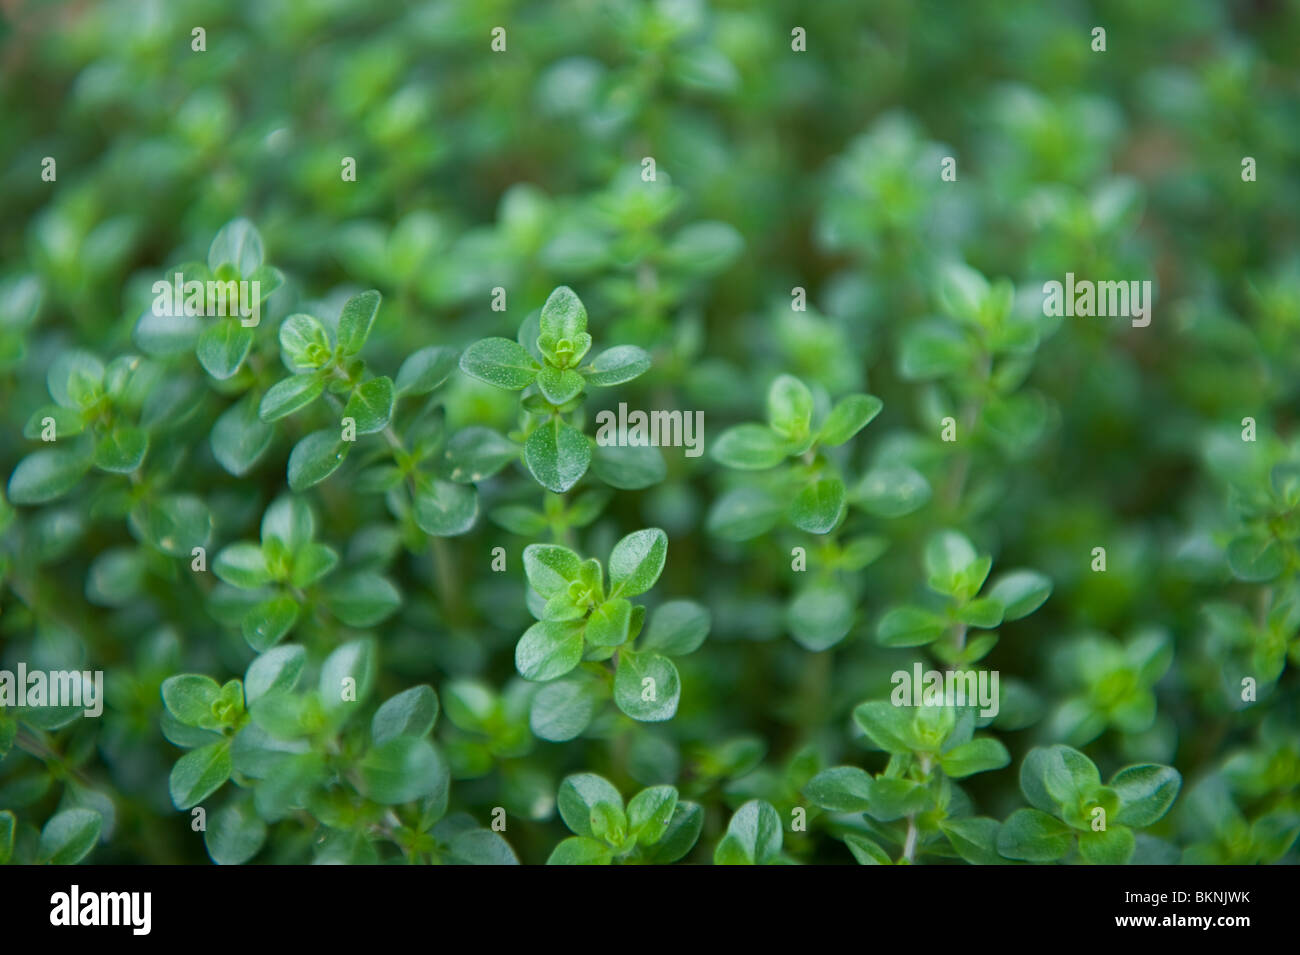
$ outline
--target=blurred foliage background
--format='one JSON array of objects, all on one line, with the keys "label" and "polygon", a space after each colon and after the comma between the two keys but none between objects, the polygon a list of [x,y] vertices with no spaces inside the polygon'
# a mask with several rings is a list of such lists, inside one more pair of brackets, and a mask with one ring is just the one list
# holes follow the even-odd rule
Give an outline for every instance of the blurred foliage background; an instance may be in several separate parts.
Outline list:
[{"label": "blurred foliage background", "polygon": [[[479,484],[485,510],[470,534],[440,539],[435,554],[344,469],[311,492],[319,539],[396,581],[403,605],[379,627],[378,700],[411,685],[479,681],[496,708],[484,726],[441,719],[433,734],[452,769],[451,807],[486,824],[495,805],[511,818],[505,837],[523,862],[542,862],[562,835],[554,794],[566,772],[601,772],[624,791],[670,782],[705,809],[703,835],[690,861],[708,861],[733,809],[752,797],[771,801],[787,824],[812,773],[835,764],[884,765],[850,725],[854,704],[888,696],[890,673],[926,655],[877,643],[881,614],[923,593],[922,546],[936,529],[959,528],[1000,568],[1033,567],[1053,579],[1052,597],[1034,616],[1004,625],[988,658],[1007,694],[994,731],[1014,760],[968,786],[980,812],[1001,819],[1022,803],[1015,769],[1031,745],[1060,742],[1082,747],[1107,775],[1130,761],[1171,763],[1184,777],[1179,803],[1141,850],[1153,861],[1295,862],[1300,815],[1300,578],[1300,176],[1300,6],[1282,0],[1029,3],[604,1],[347,3],[343,0],[9,2],[0,29],[0,474],[42,445],[23,430],[49,398],[49,371],[74,348],[110,360],[143,351],[153,376],[138,402],[151,426],[149,457],[134,477],[96,473],[56,500],[0,510],[0,666],[105,669],[109,702],[103,717],[25,729],[1,711],[0,807],[16,814],[20,850],[57,810],[86,805],[105,819],[93,862],[203,862],[209,855],[166,785],[180,751],[161,735],[160,681],[179,672],[240,677],[256,653],[211,604],[214,585],[137,517],[167,493],[193,494],[210,517],[210,550],[255,536],[264,509],[285,490],[285,458],[304,429],[287,423],[255,466],[236,477],[215,460],[208,434],[242,392],[274,382],[275,328],[294,311],[334,317],[348,294],[375,287],[384,295],[366,361],[390,374],[416,349],[514,332],[558,284],[579,292],[599,341],[645,347],[654,368],[591,406],[705,410],[706,446],[729,424],[762,418],[767,385],[780,372],[802,378],[824,406],[849,391],[882,397],[882,415],[834,458],[851,490],[846,528],[881,543],[865,570],[830,570],[823,542],[778,520],[736,510],[737,474],[666,448],[663,480],[614,495],[574,543],[600,557],[637,527],[664,527],[671,543],[656,599],[694,598],[713,613],[709,642],[681,662],[683,698],[673,721],[643,725],[611,713],[565,744],[534,739],[512,649],[528,620],[519,554],[528,540],[487,519],[493,504],[541,504],[541,489],[517,466]],[[252,219],[285,283],[265,304],[259,337],[273,362],[218,382],[189,353],[149,353],[136,328],[170,266],[203,259],[218,228],[236,216]],[[1152,279],[1157,294],[1150,328],[1118,318],[1043,318],[1041,285],[1068,272],[1091,279]],[[852,599],[848,634],[824,651],[792,638],[791,606],[812,578]],[[515,425],[515,397],[455,373],[437,396],[449,427]],[[851,862],[832,819],[815,814],[807,832],[786,832],[785,853],[799,862]],[[292,816],[274,822],[257,861],[309,861],[318,823]],[[343,639],[334,629],[307,629],[313,653]],[[809,572],[791,571],[791,547],[809,548]],[[508,548],[508,572],[489,572],[492,547]],[[939,440],[946,416],[960,423],[957,443]],[[1007,331],[1004,351],[990,345],[988,321]],[[490,310],[493,287],[509,294],[505,313]],[[356,159],[356,182],[342,181],[342,157]],[[42,181],[42,158],[57,160],[57,180]],[[955,183],[939,178],[947,156],[957,159]],[[1245,677],[1258,681],[1257,701],[1242,702]],[[506,52],[489,47],[496,26],[506,28]],[[806,30],[807,52],[792,51],[793,28]],[[1091,49],[1094,26],[1106,28],[1106,51]],[[656,182],[642,181],[642,158],[654,157]],[[1106,571],[1092,571],[1094,547],[1106,547]]]}]

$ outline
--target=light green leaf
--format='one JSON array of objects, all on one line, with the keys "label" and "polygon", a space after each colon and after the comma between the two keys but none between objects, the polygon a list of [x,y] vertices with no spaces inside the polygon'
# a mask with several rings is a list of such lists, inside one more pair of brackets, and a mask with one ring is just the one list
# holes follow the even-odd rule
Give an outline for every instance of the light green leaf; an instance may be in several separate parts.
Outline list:
[{"label": "light green leaf", "polygon": [[384,805],[395,805],[414,801],[430,794],[446,783],[450,772],[436,749],[428,740],[410,735],[398,735],[372,747],[361,760],[359,768],[365,794],[374,801]]},{"label": "light green leaf", "polygon": [[207,372],[218,380],[230,379],[240,369],[254,341],[254,330],[241,324],[239,320],[228,318],[217,318],[200,334],[196,346],[196,355]]},{"label": "light green leaf", "polygon": [[746,423],[727,429],[714,442],[712,452],[714,459],[724,466],[744,470],[761,470],[774,467],[785,459],[789,451],[787,443],[770,428],[764,425],[753,423]]},{"label": "light green leaf", "polygon": [[840,766],[821,771],[810,780],[803,789],[804,794],[819,807],[834,812],[864,812],[870,807],[871,777],[861,768],[850,766]]},{"label": "light green leaf", "polygon": [[258,411],[258,403],[250,392],[225,411],[215,422],[210,435],[210,442],[214,457],[226,471],[237,477],[247,474],[268,449],[274,434],[274,428],[261,420]]},{"label": "light green leaf", "polygon": [[848,441],[877,416],[883,407],[883,402],[876,396],[865,394],[848,395],[836,403],[819,430],[817,437],[818,443],[827,446],[838,446]]},{"label": "light green leaf", "polygon": [[676,713],[680,697],[680,678],[676,667],[669,659],[654,653],[634,653],[625,650],[620,653],[614,683],[614,699],[619,709],[634,719],[644,722],[657,722],[671,719]]},{"label": "light green leaf", "polygon": [[639,650],[646,651],[652,650],[668,656],[679,656],[691,653],[703,643],[711,627],[711,616],[708,608],[689,600],[674,600],[659,606],[651,616],[649,624],[638,645]]},{"label": "light green leaf", "polygon": [[340,431],[333,427],[310,433],[296,444],[290,454],[287,469],[288,485],[293,492],[301,492],[323,481],[339,468],[346,457],[351,443],[342,441]]},{"label": "light green leaf", "polygon": [[431,731],[436,721],[439,710],[437,693],[429,685],[419,685],[398,693],[383,703],[374,714],[371,723],[371,736],[375,743],[383,743],[398,736],[424,737]]},{"label": "light green leaf", "polygon": [[[92,851],[98,841],[103,822],[101,814],[89,808],[73,808],[59,812],[48,820],[41,832],[37,852],[38,858],[45,863],[57,865],[71,865],[80,861]],[[12,845],[12,828],[9,839]]]},{"label": "light green leaf", "polygon": [[845,487],[838,478],[823,478],[803,488],[793,501],[790,508],[790,519],[795,526],[810,533],[827,534],[837,526],[845,511]]},{"label": "light green leaf", "polygon": [[650,528],[631,533],[620,540],[613,548],[608,564],[612,595],[629,597],[638,595],[651,589],[662,573],[666,560],[668,540],[664,531],[658,528]]},{"label": "light green leaf", "polygon": [[715,850],[714,861],[716,865],[753,865],[770,864],[776,862],[782,848],[783,832],[779,816],[775,808],[767,802],[755,799],[745,803],[732,816],[725,834]]},{"label": "light green leaf", "polygon": [[582,369],[588,384],[603,387],[624,383],[638,377],[650,369],[652,363],[649,354],[639,347],[630,345],[622,345],[610,348],[597,355],[586,368]]},{"label": "light green leaf", "polygon": [[19,461],[10,478],[8,485],[7,496],[12,503],[22,505],[42,504],[66,495],[77,485],[91,466],[91,458],[77,448],[37,450]]},{"label": "light green leaf", "polygon": [[459,366],[465,374],[501,388],[518,391],[532,383],[541,367],[520,344],[503,338],[489,338],[477,341],[470,345],[460,357]]},{"label": "light green leaf", "polygon": [[1166,815],[1176,798],[1181,786],[1182,778],[1178,771],[1169,766],[1154,764],[1141,764],[1127,767],[1119,771],[1111,780],[1110,785],[1118,794],[1121,806],[1113,821],[1128,826],[1143,828],[1153,824]]},{"label": "light green leaf", "polygon": [[556,493],[564,493],[586,473],[592,457],[591,443],[586,436],[556,416],[531,431],[525,442],[524,455],[526,465],[536,480],[544,487]]},{"label": "light green leaf", "polygon": [[183,755],[174,766],[170,776],[170,794],[175,807],[184,811],[197,805],[222,786],[230,776],[232,769],[229,740],[225,739],[191,751]]},{"label": "light green leaf", "polygon": [[357,434],[368,434],[382,431],[388,424],[392,416],[394,405],[393,383],[388,377],[382,376],[365,382],[356,388],[351,395],[342,413],[343,418],[351,417],[355,420]]},{"label": "light green leaf", "polygon": [[400,367],[395,382],[395,393],[398,397],[417,396],[433,391],[444,382],[457,365],[459,355],[455,349],[445,346],[428,346],[410,354]]},{"label": "light green leaf", "polygon": [[526,679],[543,682],[555,679],[571,671],[581,660],[583,648],[583,625],[581,621],[540,621],[532,626],[523,634],[516,647],[515,661],[518,672]]},{"label": "light green leaf", "polygon": [[324,595],[326,604],[332,614],[349,626],[361,628],[373,626],[387,618],[401,606],[402,595],[390,580],[372,571],[359,571],[332,582]]},{"label": "light green leaf", "polygon": [[265,394],[261,400],[258,413],[263,422],[272,422],[297,411],[315,401],[322,394],[324,387],[323,377],[315,373],[306,373],[291,376],[276,383]]},{"label": "light green leaf", "polygon": [[118,426],[100,439],[95,450],[95,464],[99,469],[113,473],[129,474],[137,470],[143,461],[149,446],[149,436],[143,429],[132,426]]},{"label": "light green leaf", "polygon": [[380,293],[375,290],[368,290],[348,299],[344,305],[340,315],[338,330],[338,338],[340,349],[344,355],[354,355],[361,351],[371,332],[381,299]]}]

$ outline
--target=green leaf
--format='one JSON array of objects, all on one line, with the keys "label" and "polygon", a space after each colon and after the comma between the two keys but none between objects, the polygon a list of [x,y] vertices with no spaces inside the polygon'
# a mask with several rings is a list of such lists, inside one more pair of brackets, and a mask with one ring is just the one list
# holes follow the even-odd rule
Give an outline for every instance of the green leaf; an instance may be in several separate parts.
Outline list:
[{"label": "green leaf", "polygon": [[246,703],[250,708],[256,700],[271,691],[291,691],[296,685],[306,663],[306,649],[297,645],[287,645],[270,649],[256,657],[248,667],[243,680]]},{"label": "green leaf", "polygon": [[810,429],[813,406],[812,394],[804,383],[790,375],[780,375],[771,383],[767,398],[768,422],[772,430],[783,437],[797,442],[806,437]]},{"label": "green leaf", "polygon": [[573,340],[587,330],[587,312],[582,302],[573,290],[567,286],[559,286],[552,292],[543,306],[540,317],[540,333],[555,340],[566,339]]},{"label": "green leaf", "polygon": [[789,500],[768,489],[756,487],[739,487],[727,492],[715,502],[708,516],[706,527],[709,533],[724,540],[736,542],[749,540],[770,530],[787,511]]},{"label": "green leaf", "polygon": [[329,709],[363,703],[371,691],[375,679],[377,648],[373,638],[362,638],[341,645],[331,652],[322,665],[318,686],[321,702]]},{"label": "green leaf", "polygon": [[1136,847],[1135,836],[1130,828],[1120,825],[1112,825],[1107,829],[1099,831],[1085,830],[1079,833],[1079,854],[1087,863],[1095,865],[1120,865],[1127,864],[1133,856]]},{"label": "green leaf", "polygon": [[262,238],[253,223],[244,218],[238,218],[226,224],[220,229],[210,245],[207,258],[208,267],[214,274],[224,265],[232,265],[239,277],[249,277],[262,265],[264,256]]},{"label": "green leaf", "polygon": [[1004,608],[1000,602],[992,598],[980,598],[969,602],[962,606],[956,611],[956,615],[959,620],[973,627],[985,629],[992,629],[1002,623]]},{"label": "green leaf", "polygon": [[173,675],[162,682],[161,691],[164,704],[174,717],[186,725],[213,729],[217,725],[211,708],[221,693],[220,685],[209,677],[196,674]]},{"label": "green leaf", "polygon": [[909,779],[882,776],[870,779],[870,804],[869,814],[875,819],[882,821],[892,821],[927,811],[931,807],[932,797],[924,785]]},{"label": "green leaf", "polygon": [[[57,813],[48,820],[41,832],[37,852],[38,858],[44,863],[59,865],[72,865],[82,860],[96,846],[104,820],[100,813],[88,808],[72,808]],[[12,845],[12,826],[9,839]]]},{"label": "green leaf", "polygon": [[348,299],[341,311],[338,328],[338,341],[343,355],[354,355],[361,351],[371,332],[381,299],[380,293],[375,290],[368,290]]},{"label": "green leaf", "polygon": [[675,811],[679,796],[678,790],[670,785],[659,785],[645,788],[630,800],[627,806],[628,832],[637,837],[637,843],[643,846],[655,844],[664,835]]},{"label": "green leaf", "polygon": [[300,492],[314,486],[327,478],[340,467],[348,452],[349,442],[342,442],[339,430],[335,428],[328,428],[311,433],[299,441],[290,452],[287,468],[288,485],[293,492]]},{"label": "green leaf", "polygon": [[1231,541],[1227,548],[1227,558],[1231,571],[1238,579],[1248,582],[1265,582],[1273,580],[1281,574],[1286,565],[1286,550],[1279,540],[1273,537],[1261,539],[1249,536],[1242,536]]},{"label": "green leaf", "polygon": [[586,368],[582,369],[588,384],[600,387],[610,386],[627,382],[636,378],[648,371],[651,366],[650,355],[638,346],[623,345],[610,348],[597,355]]},{"label": "green leaf", "polygon": [[308,541],[294,553],[290,582],[292,586],[301,589],[307,588],[332,572],[339,562],[339,554],[328,546]]},{"label": "green leaf", "polygon": [[413,500],[413,516],[418,527],[427,534],[436,537],[450,537],[466,533],[475,525],[479,511],[479,496],[474,487],[437,479],[419,481]]},{"label": "green leaf", "polygon": [[539,738],[554,742],[562,742],[575,738],[583,732],[591,722],[600,704],[606,700],[608,691],[603,691],[600,685],[589,678],[579,677],[560,679],[540,687],[532,699],[529,722],[533,733]]},{"label": "green leaf", "polygon": [[541,621],[530,627],[523,635],[516,646],[515,661],[517,670],[525,679],[541,682],[555,679],[569,672],[581,661],[583,649],[583,623],[579,621]]},{"label": "green leaf", "polygon": [[732,816],[725,834],[715,850],[714,863],[718,865],[762,865],[776,862],[782,848],[783,834],[780,819],[775,808],[767,802],[755,799],[744,803]]},{"label": "green leaf", "polygon": [[1004,745],[997,740],[989,737],[980,737],[954,747],[940,756],[940,764],[945,774],[954,779],[960,779],[974,774],[1004,767],[1010,763],[1010,756]]},{"label": "green leaf", "polygon": [[940,828],[948,838],[950,844],[960,857],[969,863],[978,865],[1005,864],[1003,857],[998,854],[996,846],[1000,825],[996,820],[985,817],[969,817],[954,819],[945,819],[940,822]]},{"label": "green leaf", "polygon": [[269,505],[264,514],[260,527],[260,536],[264,544],[274,539],[282,543],[287,551],[295,556],[310,543],[315,533],[315,517],[309,503],[303,498],[290,495],[282,495]]},{"label": "green leaf", "polygon": [[586,473],[592,457],[591,443],[586,436],[556,416],[531,431],[526,440],[524,450],[525,462],[530,472],[542,486],[556,493],[564,493]]},{"label": "green leaf", "polygon": [[583,562],[579,555],[561,545],[531,544],[525,548],[523,555],[525,573],[531,587],[545,599],[567,592],[570,583],[578,579]]},{"label": "green leaf", "polygon": [[650,528],[634,532],[624,537],[616,544],[611,552],[608,564],[611,587],[611,596],[636,596],[651,589],[661,574],[665,565],[668,542],[667,535],[660,528]]},{"label": "green leaf", "polygon": [[205,845],[212,860],[219,865],[240,865],[246,863],[257,854],[265,843],[267,827],[246,802],[234,802],[210,816],[204,836]]},{"label": "green leaf", "polygon": [[586,382],[582,375],[573,369],[557,369],[549,365],[543,367],[537,375],[536,383],[543,397],[553,405],[559,406],[564,404],[581,394]]},{"label": "green leaf", "polygon": [[448,442],[446,455],[451,467],[449,477],[454,481],[462,483],[478,482],[495,474],[511,462],[519,458],[520,447],[493,429],[480,426],[471,426],[460,430]]},{"label": "green leaf", "polygon": [[263,550],[259,545],[247,542],[239,542],[222,549],[214,559],[212,567],[214,574],[223,581],[241,589],[256,589],[270,582],[271,576]]},{"label": "green leaf", "polygon": [[143,461],[149,446],[149,436],[143,429],[131,426],[119,426],[101,438],[96,446],[94,462],[99,469],[113,473],[129,474],[137,470]]},{"label": "green leaf", "polygon": [[210,442],[214,457],[225,470],[236,477],[241,477],[248,473],[269,448],[275,429],[261,420],[258,411],[258,403],[250,392],[225,411],[215,422],[210,435]]},{"label": "green leaf", "polygon": [[887,701],[870,701],[858,705],[853,712],[854,721],[877,747],[889,753],[902,755],[911,753],[915,739],[912,727],[912,713],[910,709],[896,706]]},{"label": "green leaf", "polygon": [[713,458],[726,467],[744,470],[761,470],[774,467],[785,459],[789,451],[788,444],[769,427],[755,423],[746,423],[727,429],[714,442],[712,452]]},{"label": "green leaf", "polygon": [[296,313],[287,317],[280,325],[278,337],[282,353],[296,369],[313,369],[321,367],[333,357],[333,349],[327,332],[317,319],[307,313]]},{"label": "green leaf", "polygon": [[645,862],[652,864],[669,864],[677,861],[690,852],[698,840],[703,827],[703,810],[697,803],[679,800],[664,833],[656,843],[642,849],[642,857]]},{"label": "green leaf", "polygon": [[1035,862],[1049,862],[1058,860],[1068,854],[1073,844],[1074,833],[1066,824],[1052,816],[1035,809],[1018,809],[999,828],[996,845],[997,851],[1006,858]]},{"label": "green leaf", "polygon": [[927,645],[940,637],[948,626],[947,621],[943,616],[916,606],[907,605],[890,609],[882,618],[877,628],[877,643],[887,647],[906,647]]},{"label": "green leaf", "polygon": [[42,504],[66,495],[77,485],[91,466],[91,459],[78,448],[37,450],[23,458],[15,468],[8,483],[7,496],[12,503],[22,505]]},{"label": "green leaf", "polygon": [[332,582],[325,595],[325,602],[332,614],[349,626],[361,628],[373,626],[387,618],[400,607],[402,600],[401,594],[392,582],[377,573],[369,571],[359,571]]},{"label": "green leaf", "polygon": [[931,488],[925,477],[913,468],[902,464],[887,464],[874,466],[861,479],[850,494],[851,501],[866,511],[878,517],[893,518],[904,516],[917,510],[925,505],[931,497]]},{"label": "green leaf", "polygon": [[1115,774],[1110,783],[1120,798],[1120,809],[1113,821],[1128,826],[1143,828],[1153,824],[1165,816],[1174,802],[1181,787],[1182,778],[1178,771],[1169,766],[1154,764],[1144,764],[1126,767]]},{"label": "green leaf", "polygon": [[444,383],[457,364],[459,355],[455,349],[445,346],[429,346],[418,350],[407,357],[400,367],[395,382],[395,393],[397,397],[418,396],[432,391]]},{"label": "green leaf", "polygon": [[848,395],[836,403],[819,430],[817,437],[818,443],[827,446],[837,446],[847,442],[875,418],[883,407],[883,402],[876,396],[864,394]]},{"label": "green leaf", "polygon": [[1031,805],[1045,811],[1054,811],[1059,805],[1073,806],[1093,793],[1100,785],[1100,776],[1095,765],[1083,754],[1067,746],[1055,745],[1048,747],[1036,747],[1026,754],[1021,766],[1020,783],[1022,791]]},{"label": "green leaf", "polygon": [[1001,603],[1004,608],[1003,619],[1008,621],[1020,619],[1034,612],[1045,602],[1052,592],[1052,581],[1047,576],[1032,570],[1017,570],[1002,575],[989,591],[989,596]]},{"label": "green leaf", "polygon": [[541,367],[520,344],[507,339],[496,337],[477,341],[470,345],[460,357],[459,366],[464,373],[477,379],[504,389],[518,391],[533,383]]},{"label": "green leaf", "polygon": [[899,369],[903,378],[909,380],[926,380],[954,376],[965,372],[975,358],[974,348],[963,333],[944,322],[923,322],[912,326],[903,333],[899,353]]},{"label": "green leaf", "polygon": [[877,843],[872,840],[860,835],[850,833],[845,835],[844,840],[858,864],[863,865],[889,865],[893,864],[889,856]]},{"label": "green leaf", "polygon": [[75,436],[84,432],[86,427],[81,410],[61,407],[57,405],[44,405],[31,414],[23,430],[23,436],[30,440],[40,440],[45,427],[45,419],[53,418],[53,432],[56,440]]},{"label": "green leaf", "polygon": [[805,649],[815,652],[823,651],[839,643],[851,631],[855,617],[854,601],[848,592],[832,581],[819,581],[808,585],[796,595],[786,608],[785,621],[790,635]]},{"label": "green leaf", "polygon": [[518,859],[509,845],[499,833],[484,829],[479,828],[457,833],[448,844],[448,856],[445,861],[455,864],[482,865],[519,865]]},{"label": "green leaf", "polygon": [[134,530],[146,541],[164,553],[174,557],[191,558],[193,547],[208,545],[213,526],[213,515],[203,500],[192,494],[172,494],[144,503],[131,514],[131,522]]},{"label": "green leaf", "polygon": [[803,794],[819,807],[834,812],[864,812],[870,808],[871,778],[863,769],[850,766],[840,766],[824,770],[816,774],[803,789]]},{"label": "green leaf", "polygon": [[230,776],[232,768],[229,740],[224,739],[186,753],[177,761],[170,775],[170,794],[175,807],[184,811],[197,805],[222,786]]},{"label": "green leaf", "polygon": [[941,593],[951,593],[957,590],[960,576],[978,559],[978,555],[968,538],[956,531],[939,531],[927,540],[924,551],[924,565],[930,580],[930,587]]},{"label": "green leaf", "polygon": [[792,503],[789,512],[792,523],[801,530],[816,534],[827,534],[837,526],[845,511],[845,487],[838,478],[823,478],[803,488]]},{"label": "green leaf", "polygon": [[654,651],[669,656],[681,656],[695,651],[704,641],[711,627],[711,614],[707,608],[691,600],[674,600],[659,606],[651,616],[649,624],[638,645],[640,651]]},{"label": "green leaf", "polygon": [[680,697],[680,677],[672,660],[655,653],[634,653],[625,650],[620,652],[613,688],[615,704],[627,715],[641,722],[657,722],[671,719],[676,713]]},{"label": "green leaf", "polygon": [[324,379],[314,372],[296,375],[283,379],[272,386],[261,399],[258,413],[262,422],[272,422],[297,411],[315,401],[322,394],[324,387]]},{"label": "green leaf", "polygon": [[392,416],[394,405],[393,383],[387,376],[367,380],[353,391],[342,413],[343,418],[351,417],[355,420],[357,434],[368,434],[382,431],[388,424]]},{"label": "green leaf", "polygon": [[58,353],[51,363],[46,375],[47,387],[51,396],[57,404],[65,408],[76,409],[84,408],[93,403],[102,392],[105,373],[104,365],[98,357],[91,352],[75,348]]},{"label": "green leaf", "polygon": [[591,838],[579,836],[574,836],[565,839],[553,850],[546,863],[548,865],[607,865],[611,863],[613,856],[611,849],[603,843]]},{"label": "green leaf", "polygon": [[591,613],[586,622],[585,639],[590,646],[605,647],[619,647],[628,640],[632,614],[632,604],[626,599],[616,598],[604,602]]},{"label": "green leaf", "polygon": [[374,714],[371,723],[371,736],[374,743],[382,743],[399,736],[424,737],[433,729],[439,710],[438,696],[429,685],[419,685],[400,692],[383,703]]},{"label": "green leaf", "polygon": [[243,325],[237,319],[218,318],[201,333],[196,344],[196,354],[201,364],[210,375],[219,380],[227,380],[239,371],[254,341],[254,329]]},{"label": "green leaf", "polygon": [[241,631],[245,639],[253,649],[262,652],[273,646],[285,637],[297,623],[302,608],[294,597],[287,594],[281,594],[256,604],[241,621]]},{"label": "green leaf", "polygon": [[594,837],[593,816],[599,812],[603,815],[626,821],[622,796],[610,782],[599,775],[588,773],[580,773],[566,776],[557,793],[557,807],[561,817],[570,830],[579,836]]},{"label": "green leaf", "polygon": [[428,740],[410,735],[398,735],[372,747],[361,761],[359,767],[364,791],[367,797],[383,805],[395,805],[414,801],[432,793],[447,782],[449,770],[435,748]]},{"label": "green leaf", "polygon": [[634,445],[605,445],[597,444],[592,461],[592,472],[599,480],[612,487],[624,490],[636,490],[650,487],[663,481],[667,474],[667,466],[659,447]]},{"label": "green leaf", "polygon": [[[12,856],[15,838],[16,818],[13,812],[8,810],[2,810],[0,814],[0,865],[8,864]],[[4,753],[0,751],[0,757]]]}]

